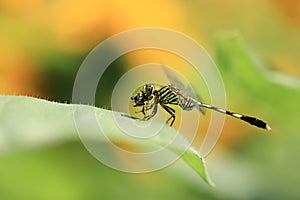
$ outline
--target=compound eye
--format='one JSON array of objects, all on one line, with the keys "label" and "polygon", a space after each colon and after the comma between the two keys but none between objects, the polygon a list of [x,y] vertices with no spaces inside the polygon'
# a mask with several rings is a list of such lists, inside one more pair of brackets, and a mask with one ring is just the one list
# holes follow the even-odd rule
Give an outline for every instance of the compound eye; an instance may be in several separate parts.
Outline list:
[{"label": "compound eye", "polygon": [[152,84],[147,84],[146,87],[146,91],[148,95],[149,93],[149,96],[152,92],[154,87]]}]

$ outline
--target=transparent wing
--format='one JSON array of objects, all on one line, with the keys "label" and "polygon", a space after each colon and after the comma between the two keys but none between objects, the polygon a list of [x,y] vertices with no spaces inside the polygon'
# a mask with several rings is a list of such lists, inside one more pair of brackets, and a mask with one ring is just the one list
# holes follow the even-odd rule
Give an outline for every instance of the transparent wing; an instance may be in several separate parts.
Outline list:
[{"label": "transparent wing", "polygon": [[178,89],[179,92],[183,95],[189,97],[191,97],[198,101],[201,101],[201,97],[198,95],[196,95],[196,94],[190,85],[188,81],[182,78],[179,78],[180,76],[176,74],[176,71],[167,67],[163,65],[162,64],[162,68],[167,77],[169,81],[171,86]]},{"label": "transparent wing", "polygon": [[[162,65],[162,68],[168,79],[170,83],[170,85],[173,89],[178,95],[182,95],[186,97],[190,97],[196,100],[197,101],[202,102],[202,100],[200,96],[196,94],[190,85],[188,81],[182,78],[179,78],[180,76],[176,74],[176,71],[167,67]],[[203,107],[198,107],[198,110],[203,114],[205,114],[205,111],[201,108]]]}]

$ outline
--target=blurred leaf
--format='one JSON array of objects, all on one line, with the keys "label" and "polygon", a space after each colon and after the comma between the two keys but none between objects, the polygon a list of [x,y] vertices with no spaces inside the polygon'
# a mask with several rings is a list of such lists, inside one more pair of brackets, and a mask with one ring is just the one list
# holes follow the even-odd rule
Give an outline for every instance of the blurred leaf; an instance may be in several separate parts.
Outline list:
[{"label": "blurred leaf", "polygon": [[[137,141],[126,135],[122,132],[115,122],[115,117],[119,118],[124,124],[129,124],[134,121],[141,124],[148,123],[141,120],[136,120],[128,117],[124,117],[124,114],[85,105],[73,105],[56,103],[29,97],[19,96],[0,96],[0,152],[17,149],[19,148],[41,146],[57,142],[66,142],[66,140],[73,140],[77,138],[74,120],[73,112],[80,112],[75,115],[82,120],[86,119],[89,123],[89,116],[86,115],[91,109],[101,123],[101,129],[111,141],[132,144],[146,146],[160,145],[161,147],[165,147],[179,156],[204,179],[205,182],[212,186],[213,185],[207,173],[204,159],[198,153],[191,145],[185,137],[172,128],[167,125],[163,126],[159,133],[147,140]],[[84,136],[91,140],[96,140],[94,136],[99,136],[99,129],[95,130],[86,123],[84,130],[87,130]],[[107,141],[103,138],[103,142]]]},{"label": "blurred leaf", "polygon": [[300,96],[300,79],[295,77],[289,76],[279,71],[272,71],[265,63],[260,60],[259,56],[255,54],[247,45],[239,33],[235,32],[220,38],[217,44],[217,59],[227,91],[228,96],[234,96],[237,100],[234,105],[242,104],[247,105],[251,115],[258,115],[270,123],[273,132],[275,131],[292,133],[298,135],[298,131],[294,127],[298,127],[298,117],[300,110],[299,105],[298,107]]},{"label": "blurred leaf", "polygon": [[[221,177],[223,180],[216,179],[218,186],[226,188],[226,192],[235,195],[237,190],[242,191],[237,199],[298,199],[300,195],[298,187],[300,183],[300,177],[298,172],[299,164],[298,153],[300,150],[298,143],[300,138],[299,131],[299,117],[300,109],[299,105],[300,95],[300,79],[269,68],[271,67],[261,60],[260,56],[251,51],[248,45],[239,34],[235,32],[220,38],[217,44],[217,60],[226,88],[226,92],[231,99],[235,99],[234,106],[243,105],[249,114],[260,116],[268,122],[272,128],[270,135],[252,134],[242,139],[236,147],[234,153],[227,154],[222,152],[222,158],[219,158],[219,162],[214,165],[220,169],[214,171],[223,171],[216,177]],[[236,184],[238,179],[243,177],[239,184],[235,185],[224,181],[223,184],[219,181],[228,180],[227,176]],[[232,133],[232,129],[227,133]]]}]

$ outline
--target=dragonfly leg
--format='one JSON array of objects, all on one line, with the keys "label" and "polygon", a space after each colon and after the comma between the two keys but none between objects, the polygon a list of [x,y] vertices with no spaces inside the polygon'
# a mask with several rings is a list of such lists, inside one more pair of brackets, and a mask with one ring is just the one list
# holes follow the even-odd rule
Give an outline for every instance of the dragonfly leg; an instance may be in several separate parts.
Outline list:
[{"label": "dragonfly leg", "polygon": [[167,120],[166,123],[167,123],[173,118],[172,122],[171,122],[170,126],[172,126],[175,120],[175,110],[172,108],[163,104],[160,105],[171,115]]},{"label": "dragonfly leg", "polygon": [[152,103],[148,105],[144,105],[142,109],[139,111],[134,112],[136,113],[140,113],[141,111],[144,115],[145,116],[147,111],[152,109],[154,105],[154,103]]},{"label": "dragonfly leg", "polygon": [[154,116],[155,116],[157,112],[158,106],[157,104],[152,104],[150,110],[154,105],[154,107],[150,115],[146,116],[145,114],[144,118],[145,120],[149,120],[150,119]]},{"label": "dragonfly leg", "polygon": [[145,115],[146,115],[145,111],[145,107],[143,105],[143,108],[139,111],[135,111],[135,113],[140,113],[141,112]]}]

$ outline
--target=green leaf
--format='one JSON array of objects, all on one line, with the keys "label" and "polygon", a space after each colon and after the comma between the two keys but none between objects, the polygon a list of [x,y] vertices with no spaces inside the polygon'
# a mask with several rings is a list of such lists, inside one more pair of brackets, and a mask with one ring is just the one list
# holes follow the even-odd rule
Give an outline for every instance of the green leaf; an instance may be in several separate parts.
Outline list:
[{"label": "green leaf", "polygon": [[[22,96],[4,96],[0,95],[0,153],[14,150],[22,148],[31,148],[65,142],[69,140],[78,140],[78,136],[73,113],[77,111],[76,116],[78,120],[88,119],[86,115],[91,109],[101,124],[101,130],[105,133],[108,138],[114,142],[119,142],[131,145],[135,145],[140,148],[148,146],[158,146],[165,147],[170,151],[181,157],[184,161],[200,175],[207,184],[214,186],[209,177],[207,172],[204,158],[200,156],[198,152],[194,149],[186,138],[176,130],[168,126],[155,122],[157,125],[164,126],[160,130],[158,134],[146,140],[141,141],[125,135],[115,123],[116,116],[125,125],[133,122],[145,126],[148,122],[142,120],[138,120],[121,113],[107,110],[85,105],[81,105],[57,103],[35,98]],[[91,140],[95,140],[94,135],[99,133],[91,128],[88,123],[84,125],[86,130],[85,137]],[[104,138],[101,142],[105,142]],[[171,139],[174,142],[170,143]]]},{"label": "green leaf", "polygon": [[300,81],[299,77],[289,75],[277,70],[271,68],[271,65],[261,60],[261,56],[256,55],[254,51],[249,48],[250,44],[247,44],[239,33],[231,33],[219,38],[217,45],[217,62],[223,78],[229,102],[234,98],[236,98],[233,104],[237,110],[239,105],[244,105],[243,110],[245,110],[248,106],[248,111],[249,115],[258,115],[263,119],[267,121],[272,128],[272,133],[291,133],[297,136],[299,135],[299,131],[295,127],[299,126],[299,115],[300,109],[299,105],[300,93]]}]

